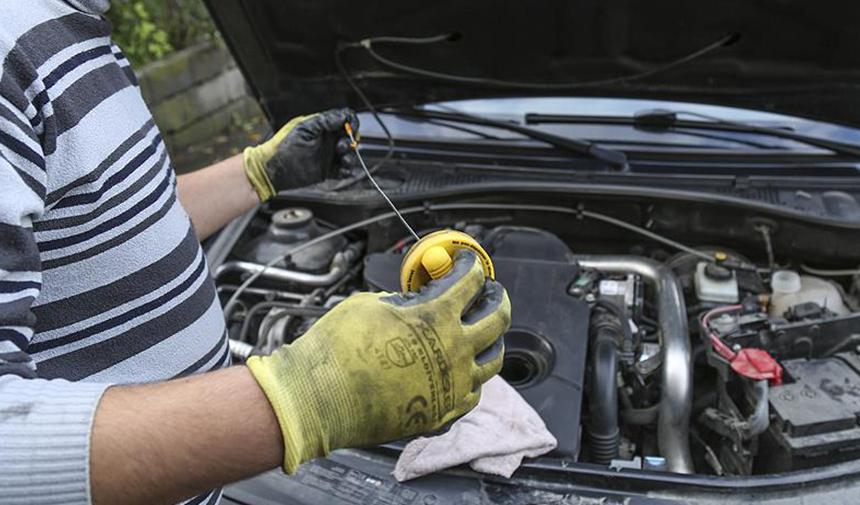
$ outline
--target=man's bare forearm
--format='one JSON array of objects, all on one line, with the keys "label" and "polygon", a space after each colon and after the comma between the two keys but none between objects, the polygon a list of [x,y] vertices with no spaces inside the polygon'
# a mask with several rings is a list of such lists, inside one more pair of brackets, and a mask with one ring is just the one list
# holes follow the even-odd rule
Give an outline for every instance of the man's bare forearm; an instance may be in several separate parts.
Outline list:
[{"label": "man's bare forearm", "polygon": [[283,464],[284,443],[277,420],[266,397],[247,368],[243,366],[235,367],[194,377],[147,385],[112,387],[106,392],[99,405],[93,427],[90,464],[93,501],[97,505],[117,503],[132,504],[171,504]]},{"label": "man's bare forearm", "polygon": [[177,180],[177,188],[180,201],[191,219],[200,240],[204,239],[240,215],[259,203],[259,198],[249,181],[243,167],[243,156],[239,154],[198,171],[179,176]]}]

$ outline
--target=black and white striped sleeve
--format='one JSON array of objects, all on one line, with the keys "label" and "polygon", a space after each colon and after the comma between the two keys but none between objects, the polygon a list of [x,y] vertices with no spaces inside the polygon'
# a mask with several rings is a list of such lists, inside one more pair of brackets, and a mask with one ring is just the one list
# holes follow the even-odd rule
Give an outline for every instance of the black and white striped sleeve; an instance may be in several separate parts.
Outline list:
[{"label": "black and white striped sleeve", "polygon": [[43,212],[47,176],[44,161],[36,135],[24,120],[26,116],[14,109],[8,101],[0,96],[0,187],[3,195],[0,201],[0,376],[13,375],[25,378],[36,377],[35,367],[27,356],[26,351],[33,334],[35,318],[30,308],[41,289],[41,270],[39,254],[32,228],[32,219]]},{"label": "black and white striped sleeve", "polygon": [[0,96],[0,496],[5,504],[32,503],[90,503],[88,475],[90,430],[99,398],[109,385],[40,379],[37,368],[27,352],[34,333],[35,320],[31,306],[40,293],[42,279],[40,259],[31,221],[43,213],[47,176],[38,138],[28,123],[25,115]]}]

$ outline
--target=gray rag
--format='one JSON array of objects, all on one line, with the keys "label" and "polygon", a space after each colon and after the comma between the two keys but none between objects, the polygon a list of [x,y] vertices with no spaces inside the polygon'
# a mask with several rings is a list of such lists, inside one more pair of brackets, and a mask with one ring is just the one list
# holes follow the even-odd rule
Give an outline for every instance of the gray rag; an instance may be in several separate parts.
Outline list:
[{"label": "gray rag", "polygon": [[483,385],[481,400],[473,410],[454,423],[446,433],[433,437],[424,437],[411,441],[400,455],[393,473],[396,480],[401,482],[468,462],[472,470],[509,478],[520,465],[523,457],[537,457],[554,449],[557,445],[557,440],[547,429],[541,418],[519,393],[499,376],[495,376]]}]

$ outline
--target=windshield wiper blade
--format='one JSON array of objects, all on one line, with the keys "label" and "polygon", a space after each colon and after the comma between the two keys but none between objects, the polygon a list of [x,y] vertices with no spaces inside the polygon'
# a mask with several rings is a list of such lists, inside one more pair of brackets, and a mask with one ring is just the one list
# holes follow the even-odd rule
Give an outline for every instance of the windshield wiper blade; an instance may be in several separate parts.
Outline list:
[{"label": "windshield wiper blade", "polygon": [[558,149],[579,154],[602,161],[621,171],[627,171],[629,166],[626,154],[622,151],[604,148],[591,141],[561,136],[513,123],[473,115],[461,112],[449,112],[412,108],[410,109],[387,109],[385,112],[403,116],[465,123],[482,126],[502,129],[518,133],[528,138],[544,142]]},{"label": "windshield wiper blade", "polygon": [[[777,127],[767,127],[732,121],[690,111],[657,109],[641,112],[632,117],[610,116],[605,117],[561,114],[540,114],[532,113],[526,114],[526,124],[608,124],[631,125],[652,131],[668,130],[674,128],[719,130],[731,132],[760,134],[790,140],[825,149],[841,155],[860,158],[860,146],[805,135]],[[700,120],[680,119],[679,114],[700,118]]]}]

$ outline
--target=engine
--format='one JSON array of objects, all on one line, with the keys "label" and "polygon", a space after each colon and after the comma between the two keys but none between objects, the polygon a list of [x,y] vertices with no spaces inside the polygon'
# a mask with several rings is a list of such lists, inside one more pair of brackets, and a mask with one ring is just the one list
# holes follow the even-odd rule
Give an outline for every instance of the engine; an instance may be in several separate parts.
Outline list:
[{"label": "engine", "polygon": [[[860,457],[860,316],[855,295],[857,288],[815,275],[801,275],[789,268],[759,267],[740,254],[721,248],[696,248],[674,254],[641,246],[583,252],[582,245],[534,225],[465,221],[447,223],[474,236],[493,258],[497,278],[508,290],[513,308],[512,327],[504,337],[506,350],[501,375],[535,408],[560,443],[550,458],[621,468],[719,475],[768,474],[818,466]],[[390,230],[379,228],[353,234],[331,233],[332,226],[316,218],[310,210],[293,208],[251,222],[227,260],[215,271],[219,294],[226,302],[231,348],[238,359],[270,351],[301,336],[319,316],[356,291],[398,291],[400,263],[411,239],[390,240]],[[307,243],[300,253],[284,256],[284,252]]]}]

